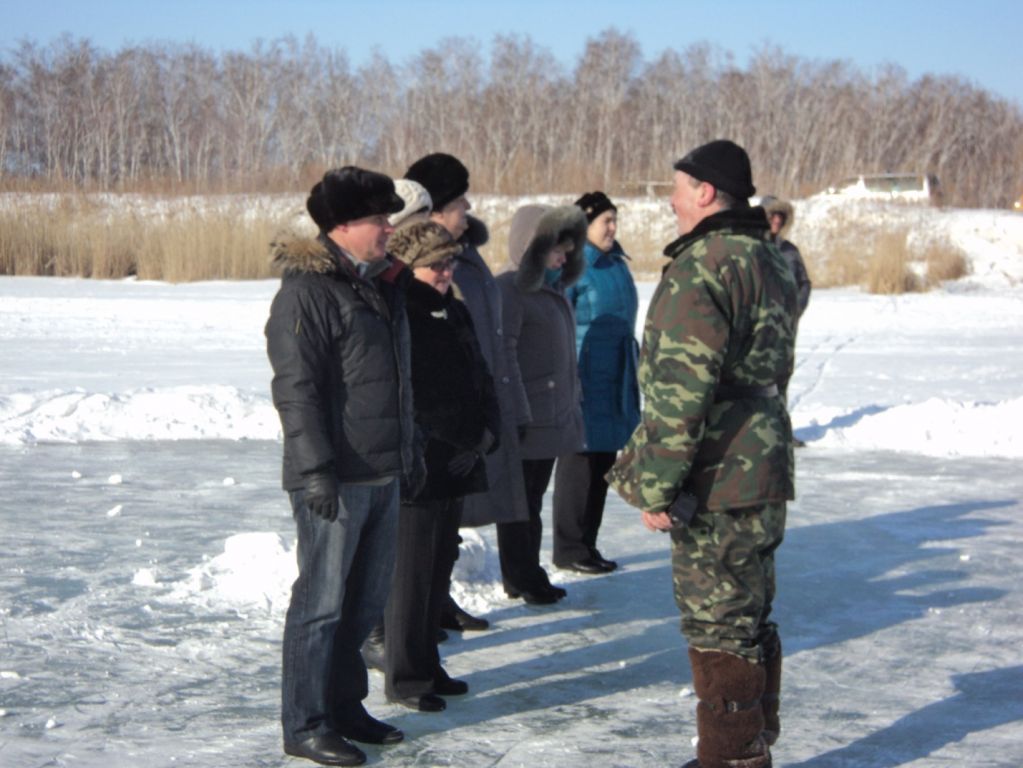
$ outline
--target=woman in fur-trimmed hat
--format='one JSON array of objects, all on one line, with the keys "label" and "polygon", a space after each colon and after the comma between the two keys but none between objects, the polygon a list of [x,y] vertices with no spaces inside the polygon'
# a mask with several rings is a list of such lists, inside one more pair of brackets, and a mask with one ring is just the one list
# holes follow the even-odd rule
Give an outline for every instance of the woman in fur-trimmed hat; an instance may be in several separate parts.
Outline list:
[{"label": "woman in fur-trimmed hat", "polygon": [[504,336],[508,354],[511,389],[520,402],[516,411],[527,415],[518,426],[529,520],[522,522],[499,523],[497,528],[502,577],[507,594],[533,604],[551,604],[565,596],[565,589],[553,586],[539,561],[542,532],[541,511],[543,497],[557,456],[582,450],[584,439],[580,386],[576,362],[575,318],[564,291],[578,280],[584,269],[583,250],[587,228],[586,217],[577,206],[556,207],[526,205],[515,212],[509,234],[510,269],[498,277],[504,316]]},{"label": "woman in fur-trimmed hat", "polygon": [[447,598],[452,569],[458,554],[458,536],[463,496],[488,490],[484,455],[495,447],[500,421],[494,385],[476,338],[467,308],[454,294],[452,281],[460,246],[442,225],[424,220],[403,224],[391,238],[388,249],[411,269],[416,279],[409,284],[406,301],[411,337],[411,373],[415,422],[424,439],[427,479],[422,491],[411,497],[403,497],[399,515],[397,562],[385,615],[385,695],[391,700],[420,711],[441,711],[447,706],[443,696],[467,693],[467,683],[450,678],[441,664],[437,643],[441,612]]}]

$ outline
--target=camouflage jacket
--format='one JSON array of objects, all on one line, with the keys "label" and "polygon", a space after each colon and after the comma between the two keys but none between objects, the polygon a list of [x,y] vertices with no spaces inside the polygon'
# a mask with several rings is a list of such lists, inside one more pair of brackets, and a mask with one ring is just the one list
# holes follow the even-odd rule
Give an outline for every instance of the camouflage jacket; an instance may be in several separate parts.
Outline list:
[{"label": "camouflage jacket", "polygon": [[792,372],[797,299],[794,281],[784,258],[766,238],[768,224],[762,207],[721,211],[701,221],[693,231],[670,244],[664,252],[671,259],[652,298],[645,325],[639,372],[644,401],[642,420],[608,476],[611,485],[631,505],[654,512],[664,511],[682,489],[695,495],[702,510],[730,509],[793,498],[793,468],[791,427],[785,403],[780,396],[734,397],[735,387],[764,388],[783,380]]}]

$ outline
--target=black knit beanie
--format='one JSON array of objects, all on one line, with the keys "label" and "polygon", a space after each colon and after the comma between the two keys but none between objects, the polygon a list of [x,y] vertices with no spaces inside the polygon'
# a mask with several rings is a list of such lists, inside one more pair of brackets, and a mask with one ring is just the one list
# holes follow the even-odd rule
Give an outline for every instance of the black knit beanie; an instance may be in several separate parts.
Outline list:
[{"label": "black knit beanie", "polygon": [[420,158],[409,167],[405,174],[405,178],[418,182],[428,191],[433,202],[433,210],[438,213],[449,203],[467,192],[469,184],[469,172],[465,165],[454,156],[444,153],[434,153]]},{"label": "black knit beanie", "polygon": [[686,173],[696,179],[707,182],[738,200],[745,200],[754,195],[756,190],[752,182],[751,166],[748,155],[743,148],[729,140],[715,140],[694,149],[674,164],[674,169]]},{"label": "black knit beanie", "polygon": [[574,204],[583,210],[588,222],[591,223],[599,216],[607,210],[613,210],[617,212],[617,208],[604,192],[600,191],[584,193]]},{"label": "black knit beanie", "polygon": [[385,175],[353,166],[345,167],[328,171],[320,182],[314,185],[307,200],[307,210],[322,232],[331,232],[337,225],[369,216],[396,213],[404,208],[404,201],[396,194],[393,180]]}]

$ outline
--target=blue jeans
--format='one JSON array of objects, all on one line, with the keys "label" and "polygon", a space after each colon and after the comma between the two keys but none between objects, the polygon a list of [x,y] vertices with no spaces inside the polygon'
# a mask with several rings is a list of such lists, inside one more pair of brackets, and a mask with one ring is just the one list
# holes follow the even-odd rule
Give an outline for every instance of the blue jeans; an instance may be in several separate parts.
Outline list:
[{"label": "blue jeans", "polygon": [[368,695],[368,679],[360,648],[373,626],[381,620],[389,589],[395,560],[400,482],[396,479],[384,485],[341,485],[339,492],[341,507],[337,520],[328,522],[308,510],[301,490],[290,493],[290,498],[298,533],[297,557],[299,574],[294,584],[284,626],[282,685],[282,724],[285,743],[294,743],[328,732]]}]

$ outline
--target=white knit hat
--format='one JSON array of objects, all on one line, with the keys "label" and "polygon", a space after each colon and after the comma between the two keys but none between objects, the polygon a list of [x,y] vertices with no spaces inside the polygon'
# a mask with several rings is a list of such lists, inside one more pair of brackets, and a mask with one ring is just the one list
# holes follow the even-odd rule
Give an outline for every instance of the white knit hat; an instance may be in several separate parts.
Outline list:
[{"label": "white knit hat", "polygon": [[432,207],[432,201],[427,189],[417,182],[407,179],[396,179],[394,183],[396,192],[406,204],[400,211],[389,216],[389,223],[393,226],[397,226],[409,217],[418,213],[430,214]]}]

